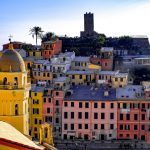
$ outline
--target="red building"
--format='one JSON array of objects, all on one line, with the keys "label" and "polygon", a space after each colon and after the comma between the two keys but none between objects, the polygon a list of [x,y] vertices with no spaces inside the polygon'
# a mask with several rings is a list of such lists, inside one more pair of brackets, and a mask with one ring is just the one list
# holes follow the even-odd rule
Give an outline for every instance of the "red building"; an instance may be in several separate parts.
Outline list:
[{"label": "red building", "polygon": [[100,51],[100,56],[96,57],[91,57],[90,59],[91,63],[100,65],[102,70],[107,71],[111,71],[113,68],[113,48],[109,47],[111,48],[107,47],[102,47]]},{"label": "red building", "polygon": [[137,86],[127,86],[127,88],[120,88],[117,90],[117,94],[119,98],[118,102],[117,119],[117,139],[132,139],[145,141],[148,143],[150,143],[150,123],[149,125],[150,119],[150,101],[147,99],[145,99],[144,90],[143,92],[142,86]]},{"label": "red building", "polygon": [[58,40],[54,41],[49,41],[43,42],[41,46],[42,48],[42,55],[44,59],[48,59],[52,57],[52,56],[60,53],[62,49],[62,41],[61,40]]},{"label": "red building", "polygon": [[[23,43],[21,42],[13,41],[15,42],[10,42],[13,44],[13,48],[16,49],[21,49]],[[3,50],[8,49],[10,43],[8,43],[6,44],[3,45]]]}]

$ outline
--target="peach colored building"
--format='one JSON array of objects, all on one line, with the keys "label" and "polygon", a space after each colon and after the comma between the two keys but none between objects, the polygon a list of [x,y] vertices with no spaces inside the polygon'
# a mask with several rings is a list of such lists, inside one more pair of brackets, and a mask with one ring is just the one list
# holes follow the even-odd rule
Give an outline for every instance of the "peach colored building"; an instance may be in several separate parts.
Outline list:
[{"label": "peach colored building", "polygon": [[57,40],[55,41],[47,41],[42,43],[41,45],[42,51],[42,55],[44,59],[49,59],[53,56],[60,53],[62,48],[62,41],[61,40]]},{"label": "peach colored building", "polygon": [[81,86],[74,86],[71,90],[67,92],[65,97],[64,99],[62,113],[62,139],[71,139],[75,138],[92,139],[106,140],[116,138],[117,134],[117,114],[117,104],[116,100],[115,89],[105,89],[102,87],[94,88],[91,86],[83,86],[79,85]]}]

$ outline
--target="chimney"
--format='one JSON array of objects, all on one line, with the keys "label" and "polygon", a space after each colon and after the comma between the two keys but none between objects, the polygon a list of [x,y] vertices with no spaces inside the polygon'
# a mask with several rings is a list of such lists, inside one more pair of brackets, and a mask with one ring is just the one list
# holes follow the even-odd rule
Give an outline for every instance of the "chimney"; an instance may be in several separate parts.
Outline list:
[{"label": "chimney", "polygon": [[109,92],[108,91],[104,91],[104,95],[105,97],[109,96]]}]

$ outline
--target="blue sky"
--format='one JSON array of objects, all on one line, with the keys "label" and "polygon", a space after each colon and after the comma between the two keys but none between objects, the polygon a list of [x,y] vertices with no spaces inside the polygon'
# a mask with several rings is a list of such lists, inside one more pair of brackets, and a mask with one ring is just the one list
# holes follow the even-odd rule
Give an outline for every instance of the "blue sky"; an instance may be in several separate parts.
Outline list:
[{"label": "blue sky", "polygon": [[149,19],[150,13],[150,0],[55,0],[0,0],[1,7],[0,12],[0,50],[3,43],[8,43],[8,37],[10,34],[13,35],[13,41],[20,41],[35,44],[35,40],[29,34],[29,30],[34,26],[38,26],[42,27],[43,31],[47,32],[50,31],[54,32],[58,35],[79,36],[81,31],[83,30],[83,14],[86,12],[90,12],[94,13],[94,17],[95,31],[106,34],[108,36],[134,35],[146,35],[150,38],[150,23]]}]

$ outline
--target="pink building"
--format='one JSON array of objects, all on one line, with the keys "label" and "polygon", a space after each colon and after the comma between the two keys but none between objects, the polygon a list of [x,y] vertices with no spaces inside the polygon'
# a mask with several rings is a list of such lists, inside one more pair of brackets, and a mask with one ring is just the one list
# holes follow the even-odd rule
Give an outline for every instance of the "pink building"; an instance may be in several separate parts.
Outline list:
[{"label": "pink building", "polygon": [[117,104],[116,100],[115,89],[109,89],[105,90],[105,89],[101,87],[97,88],[93,88],[92,86],[75,86],[74,88],[67,92],[65,98],[64,98],[62,114],[62,139],[71,139],[75,138],[92,139],[98,139],[103,140],[116,138],[117,132],[116,134],[117,128],[116,130],[117,124]]}]

